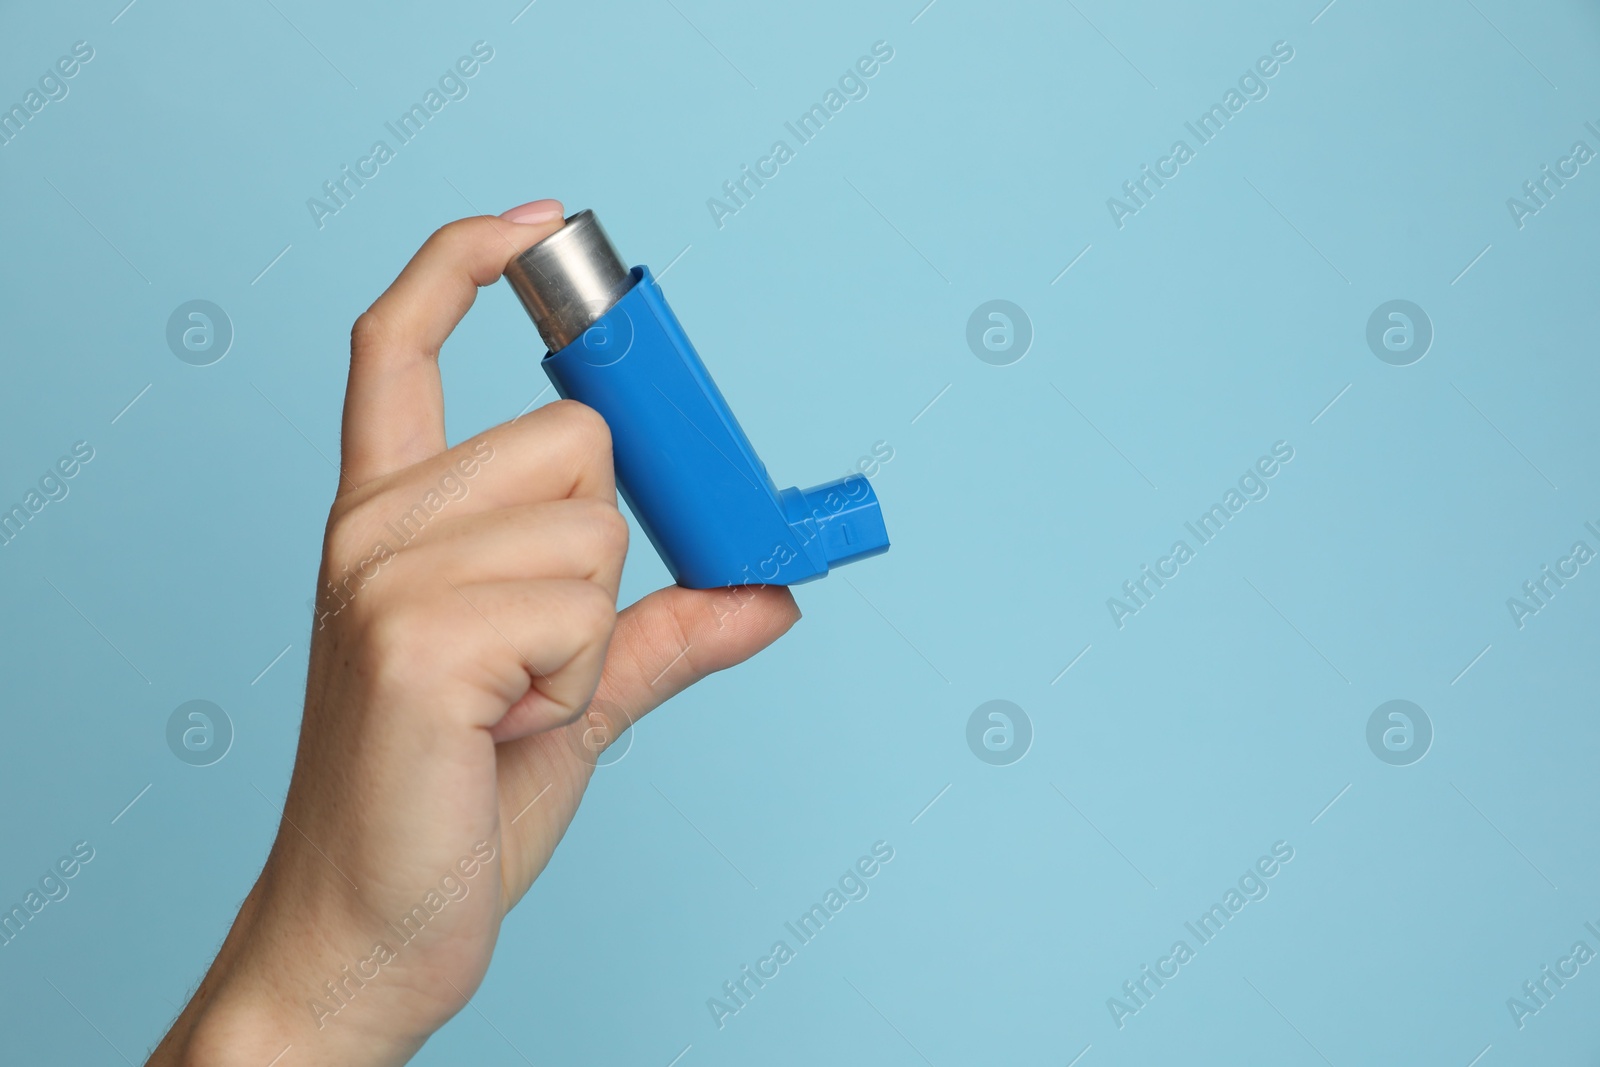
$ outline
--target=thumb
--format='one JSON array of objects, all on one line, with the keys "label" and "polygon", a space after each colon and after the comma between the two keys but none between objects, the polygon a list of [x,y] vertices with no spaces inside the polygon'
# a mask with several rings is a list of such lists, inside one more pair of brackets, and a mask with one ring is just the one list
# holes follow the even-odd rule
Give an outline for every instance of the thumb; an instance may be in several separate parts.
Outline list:
[{"label": "thumb", "polygon": [[[507,907],[515,905],[541,871],[574,812],[600,752],[647,712],[707,675],[741,662],[778,640],[801,615],[788,588],[755,586],[696,591],[674,586],[655,591],[618,614],[595,695],[584,715],[565,729],[533,734],[499,745],[499,769],[503,808],[502,831],[506,845]],[[512,827],[547,788],[562,782],[557,799],[518,827]]]},{"label": "thumb", "polygon": [[619,707],[630,725],[649,711],[706,676],[740,663],[772,644],[795,624],[802,615],[787,587],[753,586],[700,590],[671,586],[654,592],[619,613],[595,698]]}]

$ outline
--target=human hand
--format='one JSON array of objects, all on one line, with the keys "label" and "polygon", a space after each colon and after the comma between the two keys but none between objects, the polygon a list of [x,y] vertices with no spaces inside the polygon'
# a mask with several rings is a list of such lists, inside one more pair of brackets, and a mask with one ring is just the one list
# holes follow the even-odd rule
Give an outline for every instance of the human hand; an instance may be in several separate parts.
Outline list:
[{"label": "human hand", "polygon": [[261,874],[203,982],[150,1063],[264,1066],[291,1047],[281,1064],[401,1064],[473,994],[486,971],[502,919],[542,871],[575,812],[601,747],[656,705],[711,672],[739,663],[780,637],[800,616],[788,589],[659,590],[618,614],[615,607],[628,530],[616,506],[609,433],[600,415],[561,400],[446,449],[438,352],[481,288],[497,280],[510,260],[563,225],[561,204],[541,200],[498,217],[464,218],[437,231],[353,329],[340,484],[326,532],[301,737],[279,832]]}]

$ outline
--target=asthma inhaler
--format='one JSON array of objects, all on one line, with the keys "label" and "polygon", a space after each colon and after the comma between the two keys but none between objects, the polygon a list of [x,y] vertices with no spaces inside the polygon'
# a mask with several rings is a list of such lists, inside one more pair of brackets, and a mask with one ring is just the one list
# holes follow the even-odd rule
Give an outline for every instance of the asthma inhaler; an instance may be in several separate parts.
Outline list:
[{"label": "asthma inhaler", "polygon": [[591,210],[571,216],[560,229],[513,260],[504,273],[549,348],[541,364],[560,395],[594,408],[610,426],[618,489],[677,583],[688,588],[797,584],[827,575],[829,568],[886,552],[889,542],[880,506],[868,479],[857,473],[807,489],[777,489],[646,267],[626,268]]}]

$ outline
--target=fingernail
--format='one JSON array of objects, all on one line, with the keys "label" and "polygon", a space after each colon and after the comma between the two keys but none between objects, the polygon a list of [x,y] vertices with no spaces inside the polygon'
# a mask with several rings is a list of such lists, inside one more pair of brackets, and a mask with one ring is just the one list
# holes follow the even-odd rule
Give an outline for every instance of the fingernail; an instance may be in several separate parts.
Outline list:
[{"label": "fingernail", "polygon": [[561,218],[563,214],[563,206],[559,201],[552,199],[541,199],[515,207],[501,214],[500,219],[517,224],[537,224]]}]

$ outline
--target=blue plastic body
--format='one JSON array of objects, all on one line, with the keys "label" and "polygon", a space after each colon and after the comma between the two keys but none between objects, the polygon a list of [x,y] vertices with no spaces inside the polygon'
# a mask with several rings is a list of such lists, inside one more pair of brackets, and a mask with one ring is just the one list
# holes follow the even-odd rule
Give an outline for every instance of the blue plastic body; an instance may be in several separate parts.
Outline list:
[{"label": "blue plastic body", "polygon": [[579,338],[541,362],[559,394],[594,408],[610,425],[619,491],[678,584],[694,589],[748,584],[791,585],[825,576],[831,567],[882,553],[890,546],[878,500],[867,478],[857,473],[805,490],[777,489],[645,266],[632,268],[633,288]]}]

